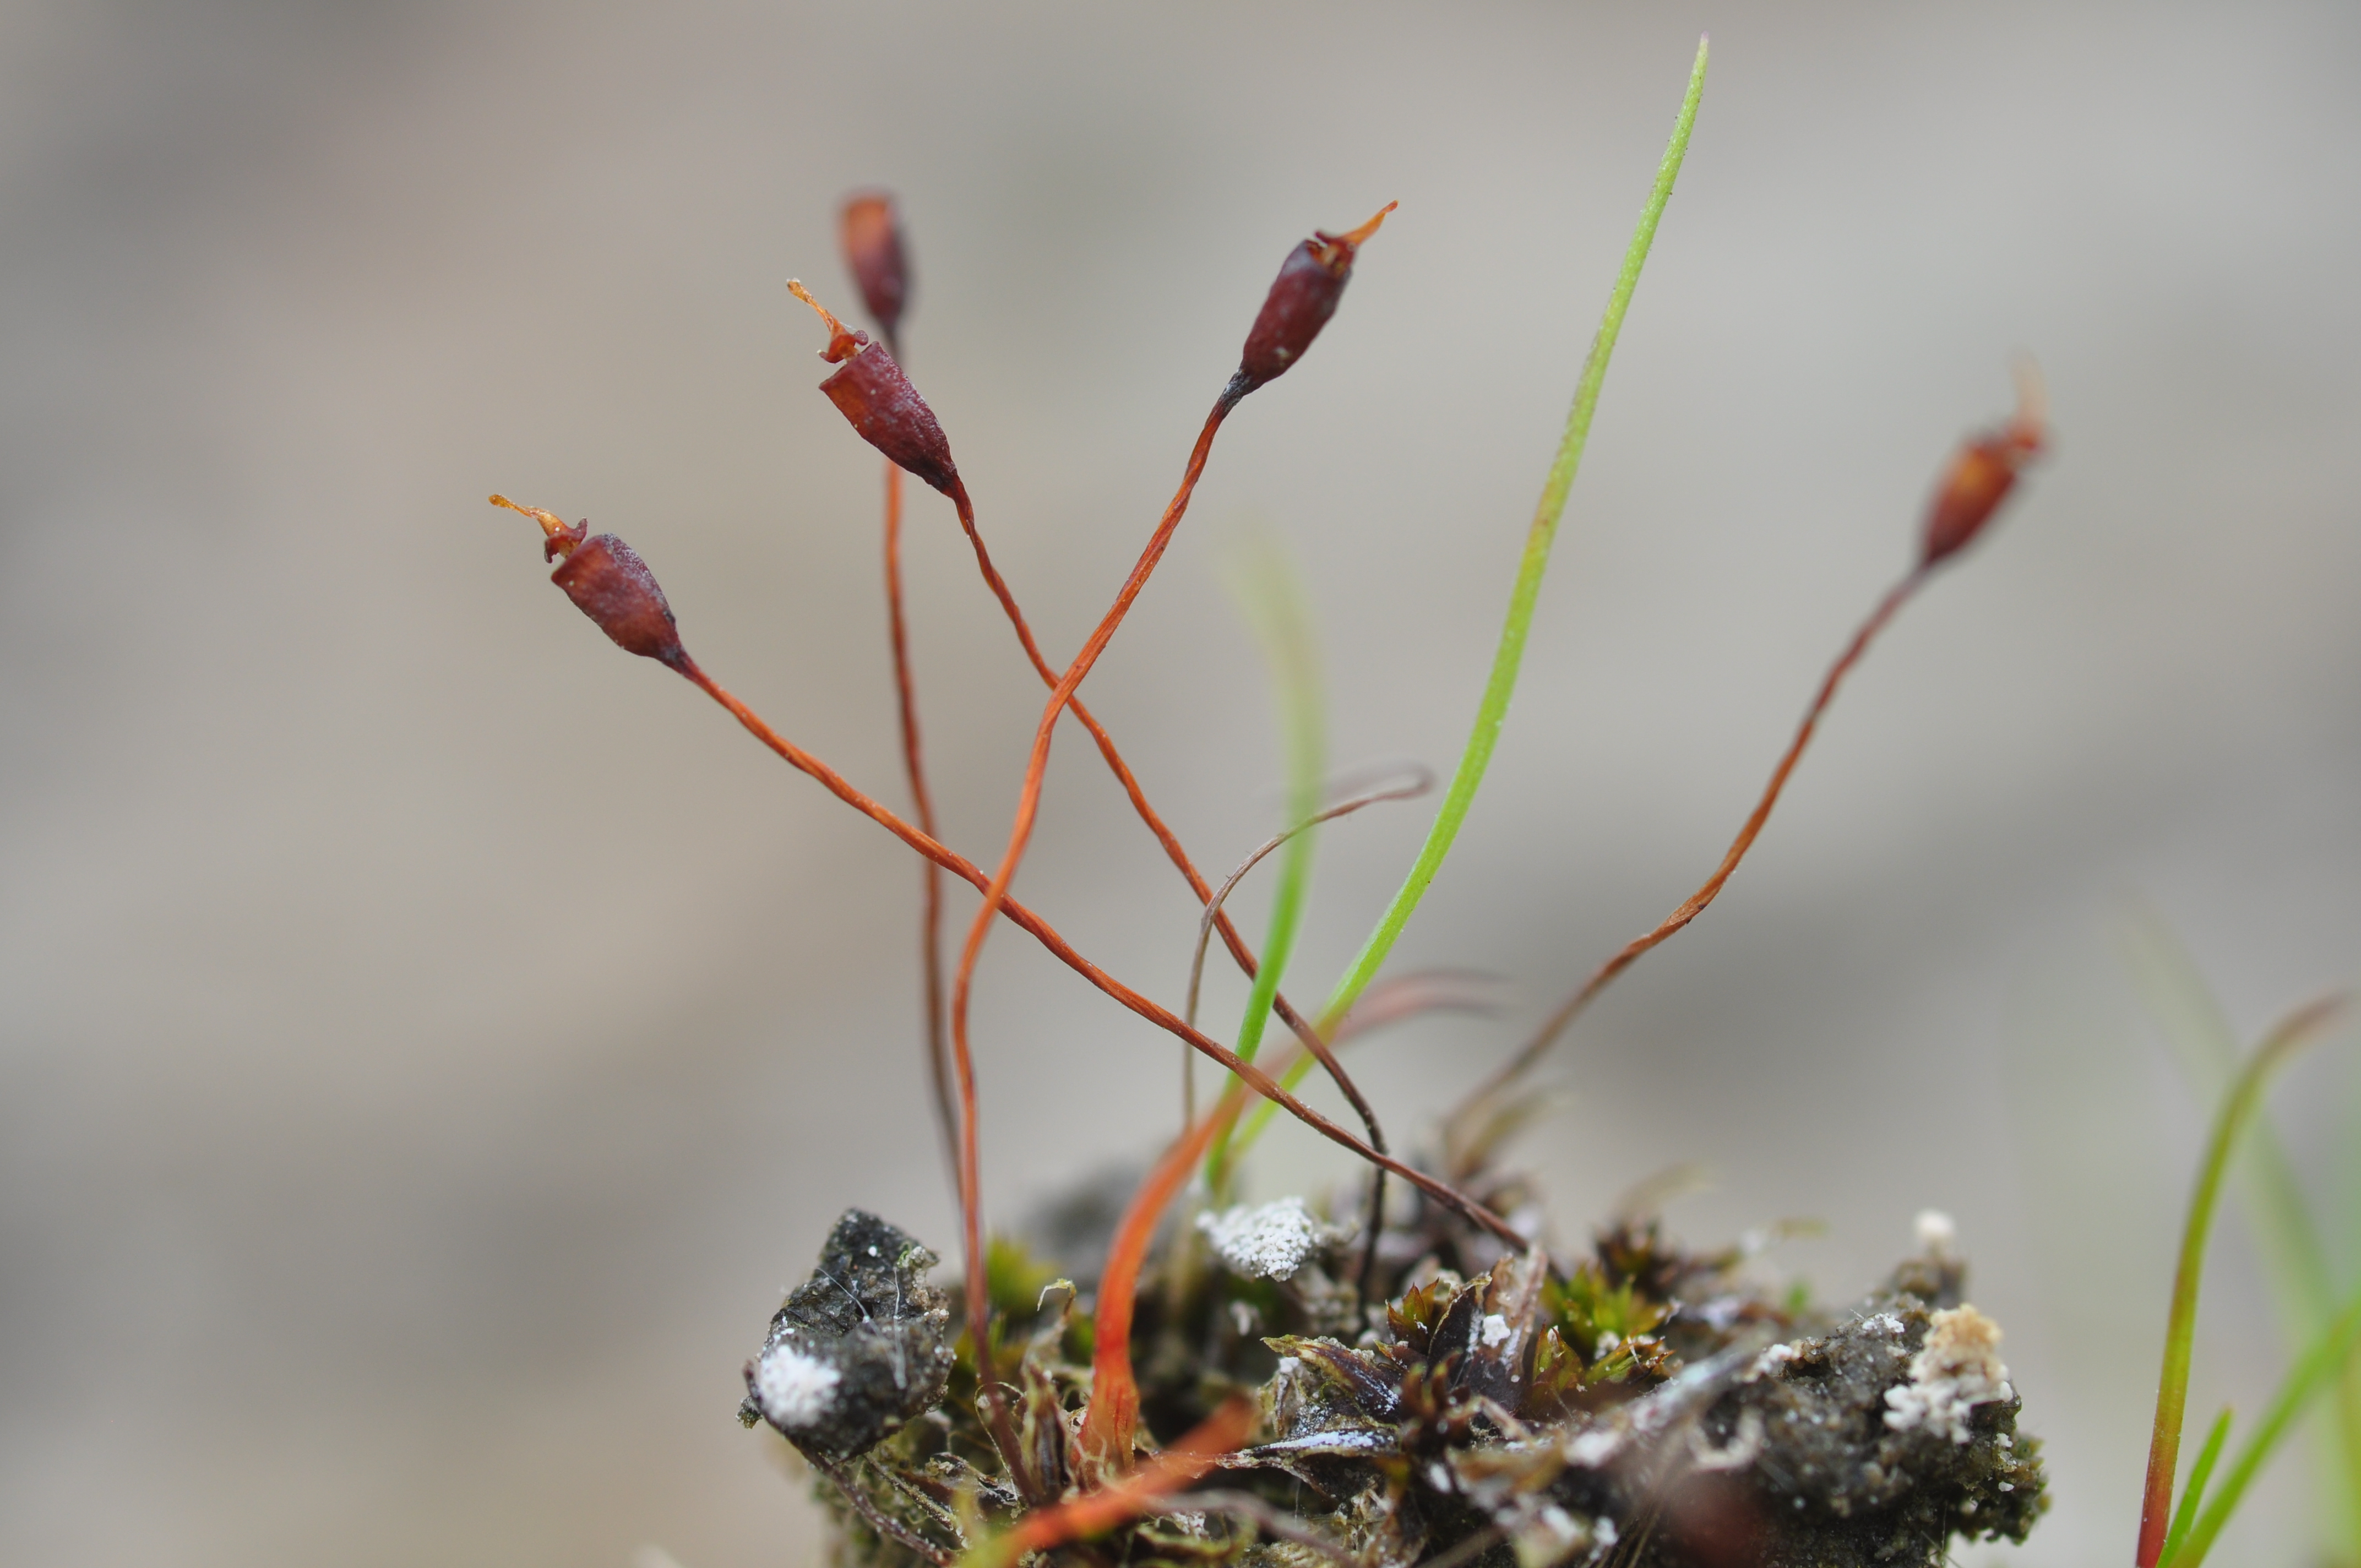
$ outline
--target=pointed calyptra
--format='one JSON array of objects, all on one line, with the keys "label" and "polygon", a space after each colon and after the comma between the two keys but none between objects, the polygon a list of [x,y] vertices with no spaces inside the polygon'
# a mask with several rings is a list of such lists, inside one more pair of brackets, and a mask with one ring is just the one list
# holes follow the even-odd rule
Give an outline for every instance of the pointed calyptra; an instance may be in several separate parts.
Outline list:
[{"label": "pointed calyptra", "polygon": [[2015,487],[2020,472],[2043,453],[2047,445],[2046,400],[2039,377],[2028,362],[2019,367],[2018,408],[2007,424],[1970,439],[1955,453],[1929,504],[1922,532],[1920,570],[1930,569],[1970,545],[1980,534]]},{"label": "pointed calyptra", "polygon": [[862,437],[896,464],[944,494],[953,494],[958,480],[957,468],[939,422],[885,347],[862,332],[849,330],[797,280],[789,280],[789,289],[820,315],[831,334],[829,345],[819,352],[824,360],[842,367],[820,386]]},{"label": "pointed calyptra", "polygon": [[1247,335],[1240,364],[1224,394],[1234,401],[1282,374],[1301,357],[1338,307],[1358,249],[1399,203],[1389,203],[1364,225],[1340,236],[1318,231],[1289,254]]},{"label": "pointed calyptra", "polygon": [[490,502],[533,518],[544,529],[544,560],[563,557],[551,578],[615,643],[631,652],[656,660],[677,671],[688,661],[665,597],[646,564],[631,546],[613,534],[588,535],[587,521],[568,526],[552,513],[493,495]]}]

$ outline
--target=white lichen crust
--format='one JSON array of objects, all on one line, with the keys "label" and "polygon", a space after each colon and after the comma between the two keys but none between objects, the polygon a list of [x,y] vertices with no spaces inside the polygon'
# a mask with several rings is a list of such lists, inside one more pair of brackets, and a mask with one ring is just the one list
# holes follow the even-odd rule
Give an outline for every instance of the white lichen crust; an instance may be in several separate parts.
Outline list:
[{"label": "white lichen crust", "polygon": [[1975,1406],[2014,1398],[2006,1369],[1996,1354],[2002,1332],[1999,1325],[1971,1304],[1933,1312],[1925,1343],[1909,1365],[1909,1380],[1886,1391],[1884,1422],[1892,1431],[1906,1431],[1922,1428],[1947,1435],[1953,1443],[1964,1445],[1971,1441],[1970,1413]]},{"label": "white lichen crust", "polygon": [[1288,1280],[1314,1255],[1347,1238],[1349,1232],[1322,1223],[1312,1214],[1301,1198],[1290,1196],[1257,1206],[1235,1206],[1218,1214],[1201,1214],[1197,1223],[1229,1269],[1241,1277]]},{"label": "white lichen crust", "polygon": [[752,1384],[763,1416],[781,1430],[793,1433],[815,1430],[831,1415],[841,1377],[840,1370],[783,1342],[775,1343],[760,1357]]}]

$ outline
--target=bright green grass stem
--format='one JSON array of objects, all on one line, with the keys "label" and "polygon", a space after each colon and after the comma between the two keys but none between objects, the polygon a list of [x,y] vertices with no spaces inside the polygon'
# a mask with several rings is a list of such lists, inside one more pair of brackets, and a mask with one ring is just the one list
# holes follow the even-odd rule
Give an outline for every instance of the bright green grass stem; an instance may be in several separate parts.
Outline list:
[{"label": "bright green grass stem", "polygon": [[[2177,1265],[2166,1333],[2143,1508],[2140,1563],[2160,1563],[2169,1529],[2203,1263],[2219,1191],[2240,1135],[2260,1107],[2262,1093],[2271,1075],[2300,1049],[2312,1042],[2342,1009],[2343,998],[2332,998],[2301,1010],[2276,1028],[2245,1062],[2218,1112],[2191,1200]],[[2204,1517],[2191,1536],[2190,1548],[2202,1557]],[[2248,1451],[2267,1434],[2258,1432]]]},{"label": "bright green grass stem", "polygon": [[2181,1500],[2175,1512],[2166,1541],[2160,1563],[2169,1565],[2177,1556],[2194,1522],[2206,1487],[2232,1425],[2233,1412],[2226,1405],[2217,1417],[2191,1471]]},{"label": "bright green grass stem", "polygon": [[[1496,652],[1471,733],[1435,819],[1409,875],[1323,1010],[1317,1027],[1330,1034],[1373,981],[1454,844],[1493,755],[1513,692],[1551,549],[1584,453],[1605,375],[1660,221],[1681,168],[1699,106],[1708,66],[1708,39],[1701,38],[1679,115],[1584,365],[1563,435],[1531,524]],[[1242,1152],[1269,1121],[1271,1105],[1259,1105],[1235,1142]],[[1312,1064],[1307,1056],[1283,1080],[1290,1087],[1300,1081]]]},{"label": "bright green grass stem", "polygon": [[[1272,543],[1240,563],[1235,589],[1268,662],[1288,773],[1287,821],[1302,825],[1283,847],[1261,959],[1235,1041],[1236,1055],[1250,1062],[1257,1057],[1301,922],[1310,876],[1316,829],[1309,824],[1320,808],[1325,754],[1324,699],[1308,596],[1286,555]],[[1232,1125],[1218,1135],[1205,1164],[1209,1186],[1217,1196],[1224,1191],[1232,1166],[1230,1148]]]},{"label": "bright green grass stem", "polygon": [[[2245,1491],[2313,1397],[2334,1382],[2339,1370],[2361,1345],[2361,1295],[2356,1295],[2290,1369],[2257,1431],[2246,1442],[2178,1550],[2161,1560],[2160,1568],[2200,1568],[2217,1537],[2245,1496]],[[2192,1489],[2202,1478],[2192,1474]]]},{"label": "bright green grass stem", "polygon": [[1586,446],[1603,380],[1649,250],[1683,161],[1700,102],[1708,64],[1708,41],[1701,38],[1681,109],[1651,192],[1627,250],[1582,373],[1556,455],[1550,467],[1520,564],[1501,635],[1470,737],[1424,845],[1404,883],[1324,1007],[1319,1026],[1331,1031],[1373,981],[1454,844],[1495,751],[1515,685],[1550,551]]},{"label": "bright green grass stem", "polygon": [[[2334,1319],[2340,1306],[2326,1248],[2306,1204],[2287,1151],[2267,1114],[2259,1117],[2233,1165],[2291,1347],[2308,1344]],[[2154,912],[2135,909],[2121,934],[2125,955],[2158,1023],[2171,1041],[2202,1097],[2217,1101],[2239,1071],[2239,1047],[2235,1032],[2179,939]],[[2361,1357],[2349,1357],[2334,1389],[2334,1421],[2323,1460],[2327,1475],[2323,1495],[2332,1507],[2345,1563],[2361,1563]]]}]

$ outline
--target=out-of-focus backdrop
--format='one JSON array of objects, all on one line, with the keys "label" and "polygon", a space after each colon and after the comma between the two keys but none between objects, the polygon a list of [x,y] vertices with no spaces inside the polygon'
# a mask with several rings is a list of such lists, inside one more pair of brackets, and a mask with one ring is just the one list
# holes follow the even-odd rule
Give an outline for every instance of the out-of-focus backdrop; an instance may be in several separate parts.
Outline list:
[{"label": "out-of-focus backdrop", "polygon": [[[1054,654],[1074,647],[1138,548],[1287,247],[1400,200],[1317,349],[1231,422],[1184,533],[1088,691],[1201,861],[1225,866],[1275,825],[1279,766],[1261,668],[1220,583],[1224,532],[1276,531],[1312,585],[1341,762],[1456,756],[1573,378],[1704,29],[1715,61],[1693,149],[1614,365],[1491,781],[1396,961],[1479,965],[1518,983],[1507,1018],[1424,1022],[1363,1047],[1364,1081],[1406,1135],[1613,945],[1655,920],[1715,862],[1834,648],[1901,565],[1940,458],[2007,406],[2010,356],[2036,353],[2054,391],[2057,452],[2021,503],[1875,650],[1726,900],[1587,1019],[1552,1069],[1576,1102],[1522,1143],[1573,1242],[1628,1183],[1686,1160],[1719,1174],[1670,1220],[1699,1243],[1789,1215],[1827,1223],[1768,1263],[1843,1297],[1880,1277],[1927,1204],[1951,1210],[2052,1463],[2057,1508],[2021,1563],[2102,1562],[2129,1547],[2169,1260],[2202,1117],[2134,999],[2110,932],[2139,903],[2179,931],[2249,1035],[2361,960],[2361,542],[2353,475],[2361,394],[2361,13],[2342,5],[456,5],[24,0],[0,32],[0,1558],[54,1564],[809,1563],[819,1537],[805,1482],[733,1420],[740,1364],[842,1206],[872,1206],[951,1250],[951,1210],[920,1114],[911,861],[662,670],[617,652],[546,585],[533,527],[483,503],[494,488],[625,533],[659,570],[697,656],[796,738],[899,800],[878,573],[878,462],[817,393],[818,331],[783,280],[851,307],[832,225],[847,188],[882,182],[902,197],[918,280],[906,356],[949,431],[1001,560]],[[993,1213],[1153,1151],[1177,1116],[1176,1049],[1003,929],[988,952],[977,1017]],[[938,498],[914,487],[908,554],[925,717],[948,836],[984,859],[1000,843],[1039,697]],[[1020,890],[1120,975],[1176,999],[1194,908],[1071,730]],[[1376,809],[1328,834],[1294,990],[1323,990],[1406,866],[1432,806]],[[2284,1358],[2235,1222],[2207,1295],[2196,1404],[2256,1409]],[[2342,1046],[2303,1067],[2275,1102],[2323,1195],[2357,1113]],[[2305,1460],[2291,1454],[2228,1550],[2241,1563],[2309,1562]],[[1253,1176],[1267,1193],[1340,1179],[1335,1152],[1282,1124]]]}]

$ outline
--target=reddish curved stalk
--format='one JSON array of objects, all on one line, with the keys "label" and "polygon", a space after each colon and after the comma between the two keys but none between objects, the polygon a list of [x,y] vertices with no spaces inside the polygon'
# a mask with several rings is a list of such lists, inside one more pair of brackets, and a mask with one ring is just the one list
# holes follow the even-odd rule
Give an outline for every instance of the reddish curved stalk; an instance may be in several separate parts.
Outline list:
[{"label": "reddish curved stalk", "polygon": [[954,981],[952,1013],[954,1049],[962,1048],[967,998],[977,957],[1026,848],[1038,814],[1039,796],[1057,719],[1105,649],[1168,547],[1203,470],[1213,438],[1235,402],[1224,394],[1210,412],[1192,450],[1180,487],[1107,612],[1052,689],[1037,730],[1006,850],[985,892],[984,903],[972,922]]},{"label": "reddish curved stalk", "polygon": [[[1259,962],[1225,911],[1220,910],[1212,888],[1174,833],[1153,806],[1108,732],[1076,694],[1065,705],[1086,729],[1139,817],[1188,883],[1201,905],[1214,905],[1214,924],[1235,962],[1250,981],[1258,972]],[[951,499],[986,584],[1003,608],[1028,659],[1046,684],[1055,691],[1060,677],[1046,660],[1011,589],[994,564],[977,526],[973,506],[962,480],[955,480]],[[1360,1118],[1373,1147],[1387,1152],[1389,1145],[1371,1104],[1321,1035],[1282,994],[1273,998],[1273,1011],[1318,1061]],[[1192,488],[1211,442],[1202,434],[1179,503],[1185,508],[1187,488]],[[1208,422],[1209,432],[1224,412],[1219,408]]]},{"label": "reddish curved stalk", "polygon": [[1608,960],[1545,1020],[1539,1031],[1515,1056],[1464,1099],[1453,1114],[1455,1118],[1490,1099],[1541,1059],[1576,1016],[1636,959],[1682,929],[1710,905],[1754,843],[1842,682],[1875,638],[1927,579],[1927,566],[1920,565],[1888,590],[1828,671],[1794,738],[1760,799],[1713,874],[1657,927],[1629,943]]},{"label": "reddish curved stalk", "polygon": [[1192,450],[1179,489],[1110,609],[1053,688],[1037,729],[1007,847],[972,919],[954,973],[950,1004],[951,1046],[961,1092],[961,1157],[963,1244],[970,1282],[969,1323],[989,1402],[1002,1425],[1006,1425],[1005,1397],[989,1376],[988,1314],[982,1229],[980,1157],[969,1013],[975,970],[991,927],[999,915],[1038,814],[1039,795],[1057,722],[1067,702],[1104,651],[1170,543],[1203,468],[1213,438],[1233,403],[1226,396],[1214,404]]},{"label": "reddish curved stalk", "polygon": [[1129,1461],[1138,1423],[1138,1393],[1128,1347],[1138,1277],[1162,1214],[1221,1131],[1234,1122],[1245,1101],[1235,1083],[1204,1118],[1176,1140],[1139,1188],[1115,1233],[1099,1284],[1094,1317],[1095,1342],[1091,1399],[1078,1440],[1083,1453],[1104,1466],[1121,1466]]},{"label": "reddish curved stalk", "polygon": [[[1017,799],[1017,818],[1008,833],[1008,844],[976,910],[951,975],[951,1063],[959,1071],[959,1172],[961,1239],[968,1257],[968,1333],[975,1343],[975,1366],[1001,1427],[1008,1423],[1008,1404],[990,1374],[989,1323],[993,1301],[984,1292],[984,1222],[983,1218],[983,1167],[975,1128],[975,1049],[968,1039],[968,1000],[975,990],[975,961],[984,954],[984,940],[1000,913],[1041,806],[1041,778],[1049,770],[1049,746],[1067,701],[1103,653],[1167,549],[1185,513],[1216,433],[1233,404],[1222,398],[1206,418],[1176,493],[1107,613],[1049,695]],[[965,522],[976,509],[961,508]],[[1016,1449],[1007,1455],[1016,1465]]]},{"label": "reddish curved stalk", "polygon": [[[1518,1247],[1531,1243],[1499,1215],[1449,1184],[1377,1150],[1292,1094],[1268,1072],[1184,1022],[1177,1014],[1111,976],[1080,952],[1050,924],[1018,900],[1003,899],[1002,915],[1102,992],[1138,1016],[1186,1042],[1340,1147],[1406,1181],[1469,1221]],[[689,660],[680,673],[738,718],[741,725],[782,758],[945,870],[982,891],[989,881],[980,867],[918,830],[813,756],[795,745]]]},{"label": "reddish curved stalk", "polygon": [[1211,1471],[1222,1456],[1237,1449],[1250,1432],[1255,1415],[1254,1400],[1235,1394],[1170,1448],[1143,1463],[1128,1475],[1103,1488],[1025,1516],[1003,1533],[970,1551],[965,1568],[1008,1568],[1027,1556],[1084,1538],[1150,1512],[1169,1496]]},{"label": "reddish curved stalk", "polygon": [[[900,559],[903,470],[889,459],[884,466],[884,559],[890,633],[904,762],[918,827],[929,838],[938,837],[925,770],[909,650]],[[929,860],[924,865],[921,952],[928,1062],[939,1128],[956,1190],[961,1169],[959,1124],[951,1090],[951,1070],[944,1014],[944,991],[940,948],[941,869]]]}]

